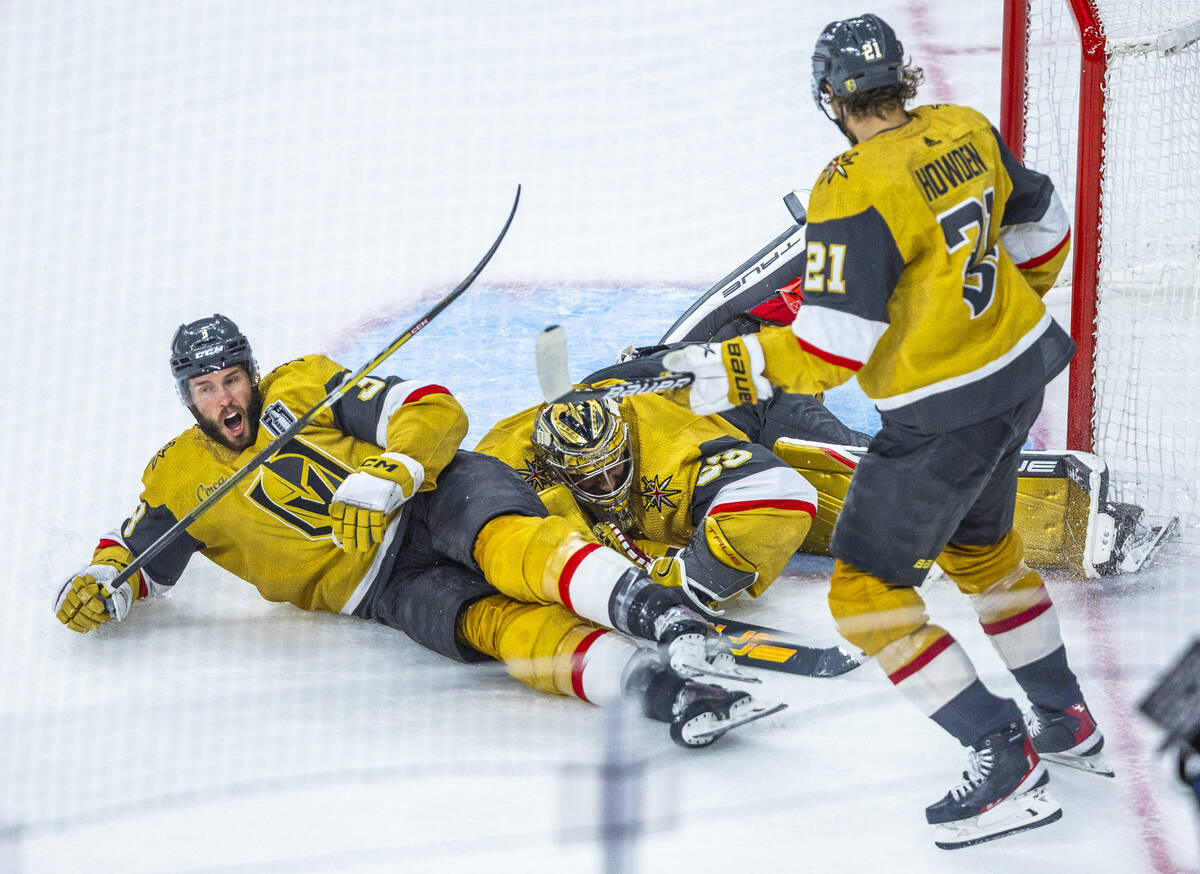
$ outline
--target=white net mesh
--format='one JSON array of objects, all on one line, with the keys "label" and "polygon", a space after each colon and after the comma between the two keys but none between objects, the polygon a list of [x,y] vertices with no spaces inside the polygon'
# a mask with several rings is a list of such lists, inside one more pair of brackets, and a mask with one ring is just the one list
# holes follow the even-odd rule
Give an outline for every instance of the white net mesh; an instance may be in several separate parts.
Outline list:
[{"label": "white net mesh", "polygon": [[[1095,450],[1110,462],[1115,498],[1141,504],[1153,515],[1182,515],[1185,525],[1200,525],[1200,396],[1195,375],[1200,367],[1200,337],[1196,334],[1200,292],[1196,269],[1200,257],[1200,213],[1195,180],[1200,177],[1200,155],[1194,147],[1200,132],[1200,3],[1097,2],[1108,50],[1104,118],[1088,118],[1087,125],[1102,126],[1104,168],[1100,194],[1101,238],[1097,279]],[[1076,200],[1080,35],[1066,0],[1039,0],[1030,6],[1025,160],[1029,165],[1052,175],[1070,209]]]}]

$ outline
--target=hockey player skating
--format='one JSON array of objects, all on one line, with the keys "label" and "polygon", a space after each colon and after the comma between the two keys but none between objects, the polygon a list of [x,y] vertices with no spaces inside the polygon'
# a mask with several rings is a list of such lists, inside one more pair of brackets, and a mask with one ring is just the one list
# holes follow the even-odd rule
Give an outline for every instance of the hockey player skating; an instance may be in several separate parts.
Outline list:
[{"label": "hockey player skating", "polygon": [[[954,848],[1047,824],[1062,816],[1047,790],[1046,758],[1103,773],[1102,739],[1068,663],[1052,603],[1038,574],[1025,565],[1020,537],[1012,529],[1019,451],[1041,407],[1044,385],[1069,362],[1074,347],[1040,300],[1066,257],[1070,231],[1049,178],[1021,167],[983,116],[963,106],[904,107],[921,81],[920,70],[907,64],[892,28],[872,14],[826,26],[813,53],[812,96],[852,143],[821,172],[810,199],[804,298],[793,325],[668,353],[666,367],[696,375],[687,400],[701,414],[756,400],[774,385],[815,394],[854,377],[881,412],[882,426],[855,473],[830,546],[836,562],[828,601],[843,636],[877,658],[893,683],[933,720],[971,750],[963,782],[925,810],[939,846]],[[1017,703],[985,689],[962,648],[947,631],[930,623],[916,588],[935,560],[973,601],[984,630],[1033,705],[1027,729]]]},{"label": "hockey player skating", "polygon": [[505,461],[536,487],[556,514],[582,513],[595,536],[646,569],[655,581],[683,588],[697,605],[707,609],[746,591],[756,597],[774,581],[805,538],[816,510],[817,490],[778,457],[716,417],[702,417],[658,395],[646,394],[615,401],[610,399],[536,406],[501,421],[484,437],[476,449]]},{"label": "hockey player skating", "polygon": [[[704,746],[734,726],[774,711],[749,695],[692,679],[702,674],[732,672],[732,657],[711,626],[690,608],[680,590],[657,585],[639,568],[548,512],[520,477],[493,458],[458,450],[468,428],[465,413],[446,388],[425,382],[367,376],[272,455],[239,489],[224,496],[105,599],[102,589],[214,488],[318,403],[348,372],[322,355],[287,362],[259,380],[249,341],[227,317],[216,315],[181,326],[172,340],[171,368],[181,398],[198,423],[165,445],[144,470],[141,502],[121,527],[102,538],[89,565],[64,582],[53,605],[58,619],[74,631],[87,632],[114,618],[123,620],[134,602],[174,585],[197,551],[256,587],[265,599],[370,619],[402,630],[419,643],[458,662],[500,659],[512,675],[540,691],[571,695],[603,705],[630,694],[638,697],[647,716],[670,723],[673,739],[686,746]],[[634,637],[651,642],[659,652],[639,646]]]}]

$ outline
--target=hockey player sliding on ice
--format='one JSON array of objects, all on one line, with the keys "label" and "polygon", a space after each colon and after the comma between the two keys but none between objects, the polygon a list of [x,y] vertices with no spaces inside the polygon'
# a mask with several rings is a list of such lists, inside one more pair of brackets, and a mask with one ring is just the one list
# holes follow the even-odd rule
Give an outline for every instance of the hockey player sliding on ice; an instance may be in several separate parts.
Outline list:
[{"label": "hockey player sliding on ice", "polygon": [[[963,781],[925,811],[940,847],[955,848],[1047,824],[1062,816],[1048,792],[1045,758],[1110,775],[1101,755],[1103,740],[1068,663],[1053,605],[1038,574],[1027,567],[1013,518],[1020,450],[1041,406],[1045,384],[1070,360],[1074,344],[1047,313],[1041,298],[1067,256],[1068,221],[1049,178],[1021,167],[981,113],[954,105],[905,108],[921,81],[920,70],[907,64],[893,30],[875,15],[866,15],[826,26],[813,53],[812,97],[852,144],[828,165],[814,184],[810,201],[803,302],[792,325],[673,351],[663,359],[668,368],[696,375],[686,400],[700,414],[754,401],[774,385],[815,394],[856,377],[881,412],[882,426],[855,472],[830,545],[836,560],[828,603],[844,637],[874,656],[903,694],[971,751]],[[955,638],[929,621],[917,587],[935,560],[972,601],[986,634],[1034,706],[1027,725],[1016,702],[989,692]]]},{"label": "hockey player sliding on ice", "polygon": [[643,394],[616,401],[609,399],[533,407],[497,423],[476,448],[507,463],[537,488],[552,511],[565,515],[582,513],[595,536],[649,571],[651,578],[666,585],[681,586],[697,606],[708,610],[746,590],[757,598],[775,579],[804,540],[816,510],[816,491],[800,474],[716,416],[702,417],[658,395]]},{"label": "hockey player sliding on ice", "polygon": [[[54,607],[59,621],[81,633],[125,616],[134,602],[174,585],[197,551],[256,587],[265,599],[370,619],[400,629],[427,648],[460,662],[500,659],[514,677],[541,691],[574,696],[600,704],[635,694],[649,717],[670,723],[672,737],[684,746],[703,746],[735,726],[773,711],[745,693],[694,680],[694,675],[733,673],[732,656],[710,625],[689,607],[681,591],[653,583],[643,570],[548,512],[522,479],[495,459],[458,449],[468,427],[465,412],[445,387],[425,382],[367,376],[332,406],[325,409],[246,480],[250,485],[228,493],[106,599],[101,588],[197,505],[200,499],[322,400],[349,372],[320,354],[285,363],[260,380],[249,342],[230,319],[216,314],[180,327],[173,338],[171,368],[181,398],[198,423],[165,445],[145,468],[140,505],[119,529],[102,538],[88,565],[63,583]],[[634,637],[651,642],[659,652],[637,645]]]}]

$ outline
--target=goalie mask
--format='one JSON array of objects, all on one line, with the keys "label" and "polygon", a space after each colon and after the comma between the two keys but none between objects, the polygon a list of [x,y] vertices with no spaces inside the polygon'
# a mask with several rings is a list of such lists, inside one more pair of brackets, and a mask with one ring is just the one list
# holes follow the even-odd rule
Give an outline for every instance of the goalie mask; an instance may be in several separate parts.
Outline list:
[{"label": "goalie mask", "polygon": [[564,483],[581,503],[603,515],[619,514],[625,510],[632,487],[634,468],[628,435],[628,426],[621,418],[617,403],[609,399],[543,406],[536,419],[532,436],[536,450],[555,478]]},{"label": "goalie mask", "polygon": [[253,385],[257,387],[258,371],[248,339],[228,317],[218,314],[179,326],[172,340],[170,364],[178,395],[183,403],[195,413],[190,391],[189,379],[239,365],[245,368]]}]

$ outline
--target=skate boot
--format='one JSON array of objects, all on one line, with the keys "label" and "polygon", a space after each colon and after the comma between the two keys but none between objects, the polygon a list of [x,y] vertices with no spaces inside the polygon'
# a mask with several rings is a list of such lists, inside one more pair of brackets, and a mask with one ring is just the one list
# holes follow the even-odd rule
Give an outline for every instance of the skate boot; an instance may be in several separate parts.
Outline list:
[{"label": "skate boot", "polygon": [[632,693],[641,695],[645,714],[652,719],[670,724],[670,734],[675,743],[690,748],[707,746],[732,729],[783,710],[787,704],[759,702],[746,691],[728,690],[719,685],[702,683],[684,677],[658,663],[650,663],[640,668],[627,687]]},{"label": "skate boot", "polygon": [[967,771],[963,773],[963,783],[952,788],[944,798],[926,809],[927,822],[936,827],[935,844],[942,849],[955,849],[995,839],[1052,823],[1062,816],[1061,808],[1045,791],[1049,776],[1022,724],[1016,722],[986,736],[972,746]]},{"label": "skate boot", "polygon": [[760,681],[738,669],[729,643],[709,622],[690,607],[685,596],[679,589],[655,584],[644,572],[640,571],[614,590],[610,611],[616,627],[634,636],[657,644],[662,661],[681,675],[691,677],[704,675],[750,682]]},{"label": "skate boot", "polygon": [[1025,721],[1035,749],[1042,758],[1050,762],[1075,768],[1106,777],[1116,776],[1102,752],[1104,739],[1085,703],[1081,701],[1063,710],[1053,710],[1033,705],[1032,712],[1026,715]]}]

